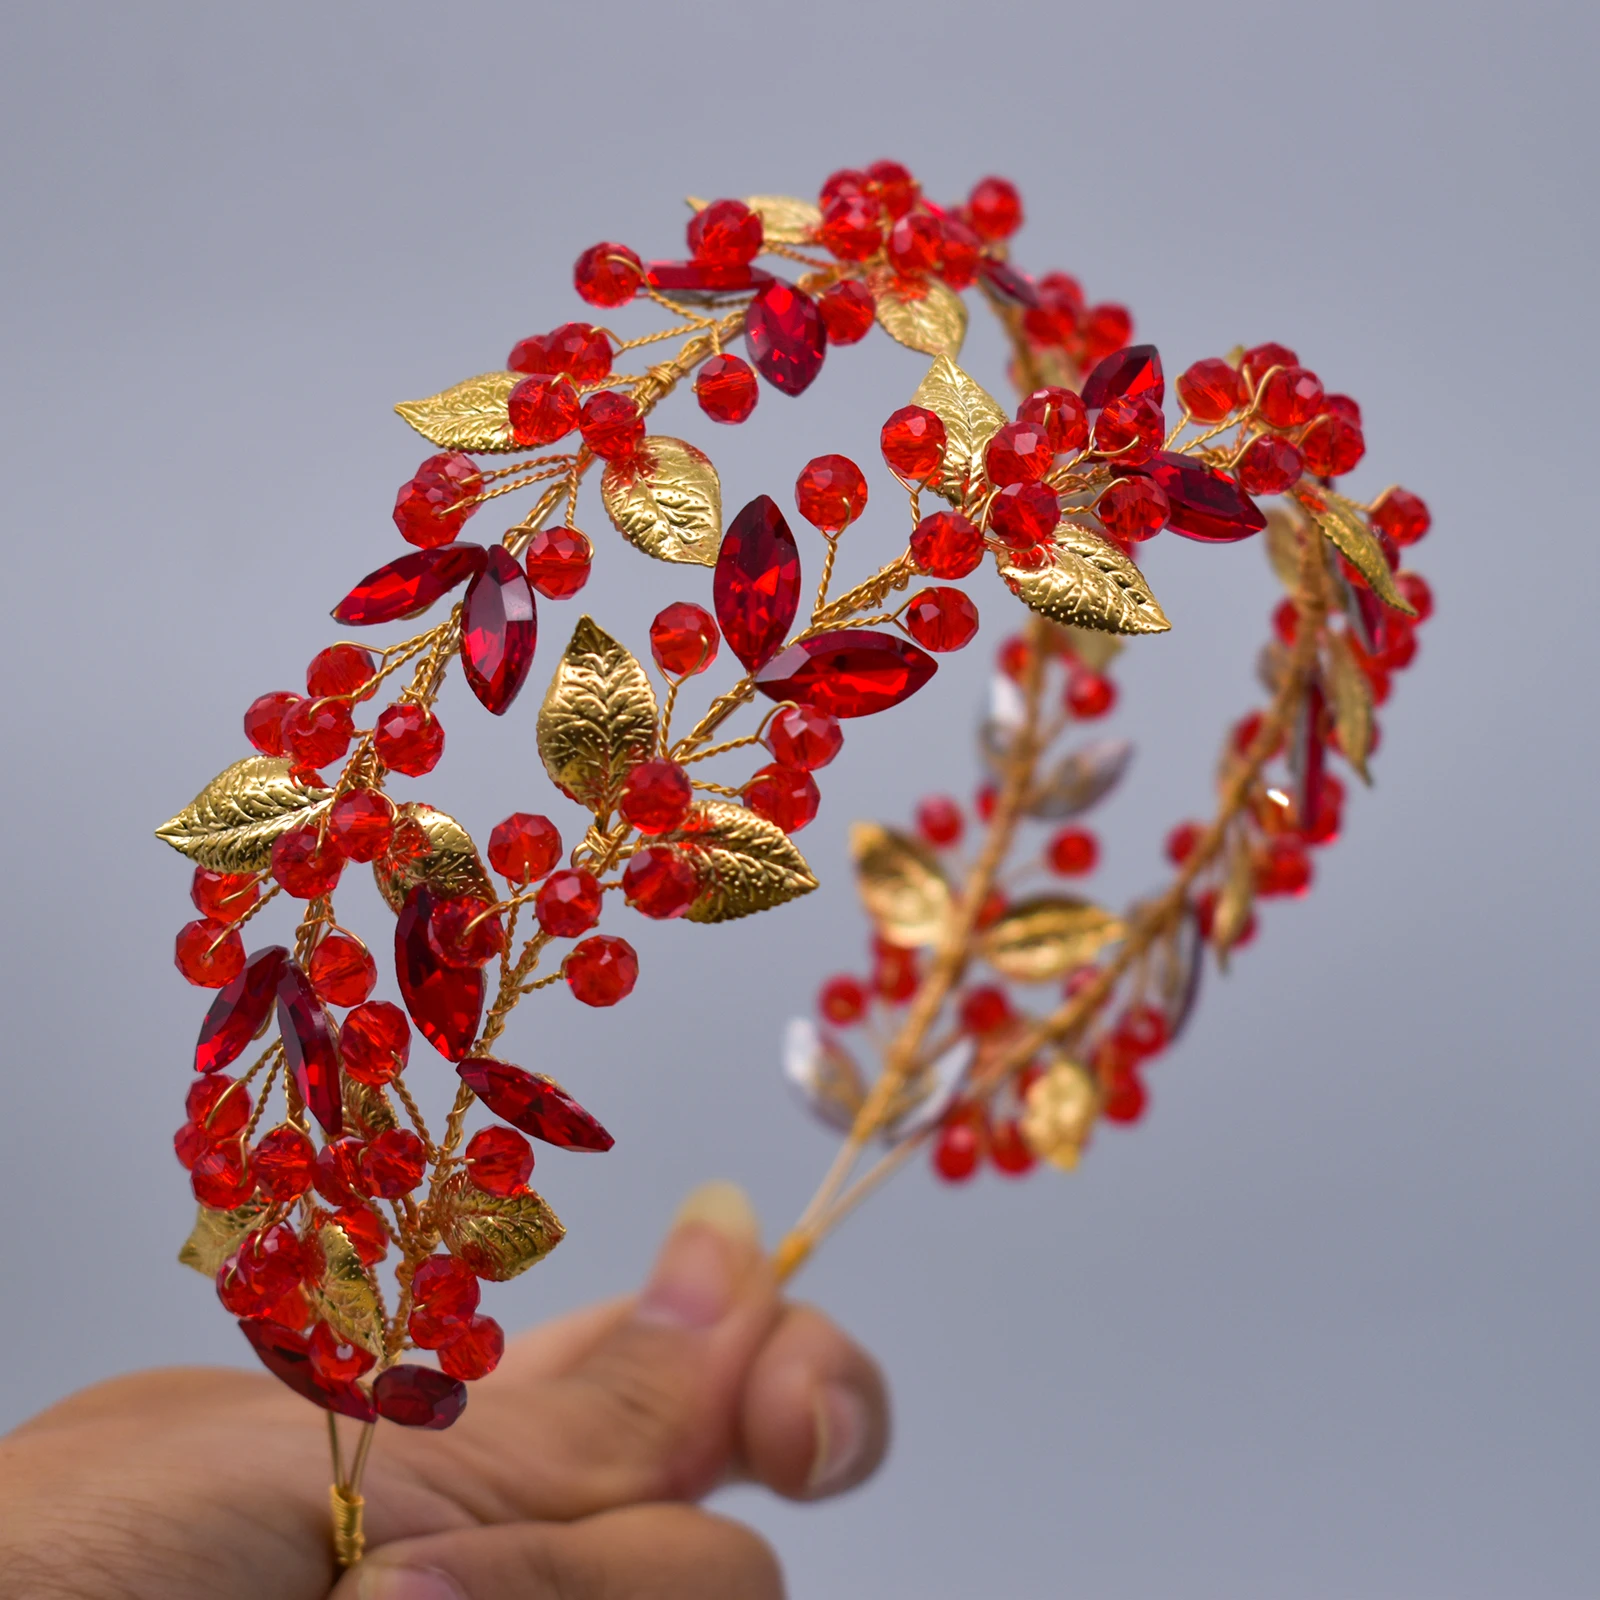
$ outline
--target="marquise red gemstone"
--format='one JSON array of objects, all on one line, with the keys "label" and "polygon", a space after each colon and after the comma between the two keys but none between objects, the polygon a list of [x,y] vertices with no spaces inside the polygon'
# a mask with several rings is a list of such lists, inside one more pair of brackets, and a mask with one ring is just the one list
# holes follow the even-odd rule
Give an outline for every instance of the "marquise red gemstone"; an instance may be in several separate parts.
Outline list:
[{"label": "marquise red gemstone", "polygon": [[270,946],[252,956],[241,973],[219,991],[203,1023],[196,1049],[195,1070],[201,1073],[214,1073],[236,1060],[264,1024],[276,998],[278,978],[288,951],[282,946]]},{"label": "marquise red gemstone", "polygon": [[373,1422],[379,1413],[372,1399],[352,1381],[324,1380],[311,1365],[309,1340],[305,1335],[264,1319],[247,1318],[240,1321],[240,1328],[264,1366],[296,1393],[327,1410],[365,1422]]},{"label": "marquise red gemstone", "polygon": [[764,288],[777,282],[772,273],[745,263],[720,264],[702,261],[675,261],[659,260],[648,263],[647,279],[652,287],[667,293],[677,292],[716,294]]},{"label": "marquise red gemstone", "polygon": [[986,258],[980,265],[980,273],[985,282],[1005,299],[1026,309],[1036,309],[1040,303],[1038,291],[1031,279],[1008,264]]},{"label": "marquise red gemstone", "polygon": [[1149,394],[1157,405],[1163,404],[1165,391],[1163,370],[1156,347],[1152,345],[1137,345],[1122,349],[1100,361],[1089,374],[1082,387],[1083,405],[1090,410],[1102,409],[1113,397]]},{"label": "marquise red gemstone", "polygon": [[382,624],[422,612],[455,587],[481,571],[488,555],[482,546],[466,543],[453,543],[405,555],[369,574],[339,602],[331,615],[341,623],[358,626]]},{"label": "marquise red gemstone", "polygon": [[777,389],[792,396],[802,393],[818,377],[826,352],[826,329],[816,303],[805,292],[782,281],[774,281],[754,297],[746,313],[745,330],[747,349],[752,365]]},{"label": "marquise red gemstone", "polygon": [[406,1008],[417,1028],[444,1057],[457,1062],[466,1054],[476,1034],[484,1000],[485,981],[482,969],[450,967],[441,961],[429,942],[428,931],[435,900],[429,888],[420,885],[410,896],[396,921],[395,952],[397,978]]},{"label": "marquise red gemstone", "polygon": [[492,1112],[528,1135],[567,1150],[601,1152],[611,1149],[614,1139],[597,1120],[550,1079],[492,1058],[470,1058],[457,1064],[458,1076]]},{"label": "marquise red gemstone", "polygon": [[1167,526],[1174,532],[1203,542],[1234,542],[1251,536],[1266,527],[1265,515],[1232,476],[1209,468],[1191,457],[1174,452],[1157,452],[1142,470],[1166,492],[1170,507]]},{"label": "marquise red gemstone", "polygon": [[799,553],[794,537],[775,501],[763,494],[745,506],[730,524],[720,548],[712,586],[716,616],[729,647],[747,669],[753,671],[763,666],[781,645],[797,612],[801,583]]},{"label": "marquise red gemstone", "polygon": [[433,1368],[402,1362],[384,1371],[373,1382],[372,1393],[377,1415],[399,1425],[438,1431],[450,1427],[464,1412],[468,1396],[465,1383]]},{"label": "marquise red gemstone", "polygon": [[532,663],[538,634],[534,596],[522,566],[501,544],[490,549],[483,569],[474,579],[467,592],[463,609],[461,655],[465,676],[476,697],[495,715],[504,714],[522,687]]},{"label": "marquise red gemstone", "polygon": [[330,1138],[337,1138],[343,1131],[340,1066],[334,1031],[306,973],[294,961],[284,962],[277,986],[278,1019],[287,1064],[303,1101]]},{"label": "marquise red gemstone", "polygon": [[870,715],[890,708],[909,698],[928,681],[937,669],[934,659],[909,641],[879,631],[848,629],[818,635],[795,644],[763,668],[756,676],[756,688],[776,701],[791,700],[841,718]]}]

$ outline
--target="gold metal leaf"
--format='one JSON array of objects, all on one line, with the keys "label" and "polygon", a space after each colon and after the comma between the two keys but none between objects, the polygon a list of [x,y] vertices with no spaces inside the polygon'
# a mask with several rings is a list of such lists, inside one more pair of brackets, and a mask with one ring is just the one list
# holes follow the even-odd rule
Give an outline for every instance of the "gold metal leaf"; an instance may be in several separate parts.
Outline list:
[{"label": "gold metal leaf", "polygon": [[345,1074],[342,1083],[342,1103],[347,1133],[353,1133],[369,1141],[381,1133],[393,1130],[399,1126],[397,1116],[382,1088],[363,1083]]},{"label": "gold metal leaf", "polygon": [[1293,594],[1300,587],[1302,569],[1301,541],[1306,525],[1302,517],[1286,506],[1275,504],[1267,509],[1264,544],[1272,569],[1285,588]]},{"label": "gold metal leaf", "polygon": [[1074,1170],[1091,1133],[1099,1106],[1099,1096],[1091,1075],[1079,1063],[1059,1058],[1027,1091],[1024,1111],[1018,1129],[1032,1153],[1065,1171]]},{"label": "gold metal leaf", "polygon": [[1248,838],[1242,828],[1236,830],[1230,845],[1225,874],[1211,927],[1211,942],[1218,955],[1220,963],[1225,966],[1227,954],[1245,931],[1252,911],[1255,894],[1255,870]]},{"label": "gold metal leaf", "polygon": [[267,1201],[251,1201],[234,1210],[226,1212],[199,1205],[194,1226],[178,1254],[178,1262],[214,1280],[223,1262],[231,1255],[244,1235],[252,1229],[268,1207]]},{"label": "gold metal leaf", "polygon": [[685,915],[691,922],[710,923],[728,921],[780,905],[815,889],[818,882],[801,854],[783,830],[743,806],[721,801],[696,802],[681,828],[654,841],[677,846],[696,869],[701,887]]},{"label": "gold metal leaf", "polygon": [[1326,537],[1350,562],[1380,599],[1393,608],[1413,617],[1416,611],[1399,591],[1379,541],[1369,527],[1364,513],[1355,503],[1331,491],[1318,490],[1326,503],[1323,509],[1309,503],[1307,508]]},{"label": "gold metal leaf", "polygon": [[[474,896],[494,903],[499,897],[469,833],[456,819],[427,805],[413,802],[397,807],[395,822],[399,851],[381,856],[372,864],[377,887],[390,908],[399,913],[412,889],[423,883],[442,897]],[[425,853],[411,854],[405,848],[410,831],[403,824],[415,822],[426,836],[430,848]]]},{"label": "gold metal leaf", "polygon": [[771,195],[746,196],[744,203],[762,217],[765,242],[799,245],[811,242],[814,231],[821,223],[821,211],[815,203],[794,197]]},{"label": "gold metal leaf", "polygon": [[1137,566],[1106,541],[1077,524],[1064,520],[1056,530],[1053,563],[1036,569],[1014,566],[1006,552],[996,556],[1000,575],[1016,595],[1034,611],[1060,623],[1124,634],[1148,634],[1169,631],[1170,624]]},{"label": "gold metal leaf", "polygon": [[953,893],[936,855],[918,840],[875,823],[857,822],[850,828],[850,844],[860,896],[884,941],[907,949],[934,944],[942,934],[953,904]]},{"label": "gold metal leaf", "polygon": [[347,1341],[377,1353],[383,1348],[384,1327],[375,1281],[342,1227],[329,1220],[318,1231],[318,1241],[324,1261],[324,1272],[310,1296],[315,1312]]},{"label": "gold metal leaf", "polygon": [[481,453],[511,452],[521,449],[512,436],[507,404],[511,392],[525,375],[516,372],[498,371],[475,376],[425,399],[398,403],[394,409],[409,425],[442,450]]},{"label": "gold metal leaf", "polygon": [[[891,337],[906,347],[930,355],[954,358],[960,353],[968,322],[966,305],[960,296],[935,277],[911,285],[886,272],[873,274],[870,284],[874,297],[877,321]],[[912,286],[919,292],[913,295],[906,292]]]},{"label": "gold metal leaf", "polygon": [[1043,895],[1020,901],[982,934],[978,947],[980,956],[1005,977],[1024,982],[1049,981],[1093,960],[1102,949],[1125,936],[1124,923],[1110,912],[1078,897],[1063,895]]},{"label": "gold metal leaf", "polygon": [[984,453],[989,442],[1009,418],[997,402],[946,355],[938,356],[911,399],[913,403],[937,414],[946,427],[947,449],[939,479],[928,487],[956,505],[963,500],[969,478],[982,478]]},{"label": "gold metal leaf", "polygon": [[632,459],[607,462],[601,484],[602,501],[614,525],[634,546],[663,561],[715,566],[722,534],[720,483],[712,461],[695,446],[669,436],[649,436]]},{"label": "gold metal leaf", "polygon": [[628,771],[655,752],[657,705],[648,677],[632,654],[585,615],[579,621],[547,693],[537,723],[537,748],[549,775],[560,789],[601,816],[612,810]]},{"label": "gold metal leaf", "polygon": [[321,815],[332,802],[331,790],[303,787],[289,777],[290,762],[285,758],[255,755],[236,762],[208,784],[185,809],[156,830],[156,835],[201,866],[214,871],[238,873],[263,871],[270,863],[272,845],[282,834]]},{"label": "gold metal leaf", "polygon": [[1367,763],[1371,745],[1374,711],[1370,682],[1354,658],[1348,639],[1334,634],[1328,639],[1325,681],[1333,712],[1340,751],[1365,781],[1371,783]]},{"label": "gold metal leaf", "polygon": [[513,1278],[547,1256],[564,1237],[565,1229],[548,1204],[534,1192],[511,1196],[495,1196],[478,1189],[462,1171],[445,1180],[438,1199],[436,1218],[445,1247],[480,1277],[499,1282]]}]

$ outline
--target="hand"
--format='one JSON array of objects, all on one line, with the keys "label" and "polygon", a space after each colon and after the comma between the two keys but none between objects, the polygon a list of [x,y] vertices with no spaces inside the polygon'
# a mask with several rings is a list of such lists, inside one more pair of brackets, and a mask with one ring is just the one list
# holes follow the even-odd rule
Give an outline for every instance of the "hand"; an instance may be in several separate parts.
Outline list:
[{"label": "hand", "polygon": [[494,1375],[473,1385],[467,1413],[449,1432],[420,1434],[382,1424],[365,1481],[369,1559],[340,1579],[330,1556],[326,1431],[317,1412],[267,1374],[184,1368],[123,1377],[72,1396],[0,1441],[0,1568],[10,1600],[323,1600],[423,1600],[584,1600],[587,1596],[761,1600],[783,1593],[773,1552],[750,1530],[687,1505],[723,1481],[756,1480],[791,1498],[822,1498],[858,1484],[882,1459],[888,1430],[886,1392],[874,1362],[816,1311],[779,1302],[747,1201],[728,1185],[710,1185],[689,1198],[640,1297],[578,1312],[515,1340]]}]

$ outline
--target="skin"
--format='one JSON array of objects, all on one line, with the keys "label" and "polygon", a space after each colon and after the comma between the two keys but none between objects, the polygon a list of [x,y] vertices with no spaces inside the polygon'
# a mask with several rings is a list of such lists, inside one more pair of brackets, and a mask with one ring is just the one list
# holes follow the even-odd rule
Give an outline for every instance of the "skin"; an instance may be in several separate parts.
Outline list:
[{"label": "skin", "polygon": [[886,1449],[889,1410],[874,1361],[814,1309],[781,1302],[743,1195],[719,1184],[690,1197],[641,1295],[581,1311],[516,1339],[495,1374],[473,1385],[467,1412],[450,1431],[430,1434],[381,1424],[365,1485],[369,1559],[341,1578],[329,1549],[326,1432],[318,1413],[268,1375],[213,1369],[174,1369],[122,1377],[67,1398],[0,1441],[0,1573],[8,1600],[483,1600],[770,1599],[784,1592],[775,1556],[754,1533],[693,1504],[721,1482],[756,1481],[791,1499],[820,1499],[855,1486],[875,1469]]}]

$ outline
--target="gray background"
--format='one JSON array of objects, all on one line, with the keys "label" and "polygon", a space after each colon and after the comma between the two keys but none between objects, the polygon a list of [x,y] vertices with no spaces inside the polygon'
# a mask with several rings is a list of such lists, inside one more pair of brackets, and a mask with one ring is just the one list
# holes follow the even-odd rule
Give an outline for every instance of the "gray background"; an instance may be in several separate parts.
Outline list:
[{"label": "gray background", "polygon": [[[1593,989],[1592,701],[1593,492],[1587,404],[1593,361],[1594,9],[1573,5],[971,5],[643,6],[49,6],[10,15],[0,81],[4,158],[5,699],[3,1316],[0,1423],[95,1377],[147,1362],[241,1360],[238,1338],[202,1283],[171,1264],[191,1207],[167,1148],[203,1003],[170,968],[188,874],[150,832],[241,749],[237,717],[254,693],[295,682],[344,586],[395,549],[388,498],[424,452],[388,407],[498,362],[513,339],[579,312],[566,278],[576,250],[602,236],[673,254],[688,193],[810,192],[833,167],[896,154],[948,198],[990,169],[1016,177],[1032,211],[1018,259],[1081,273],[1092,296],[1126,300],[1173,370],[1237,342],[1279,337],[1365,406],[1371,451],[1358,488],[1401,479],[1432,501],[1437,528],[1418,553],[1441,607],[1385,721],[1377,794],[1357,794],[1309,902],[1280,906],[1154,1083],[1154,1115],[1134,1133],[1108,1132],[1078,1175],[946,1190],[913,1173],[830,1245],[803,1285],[882,1354],[896,1382],[899,1444],[880,1480],[843,1506],[796,1511],[741,1492],[729,1501],[777,1539],[799,1596],[1569,1596],[1595,1592],[1595,1071],[1576,1000]],[[542,1183],[573,1231],[553,1262],[494,1297],[513,1325],[635,1283],[678,1196],[708,1174],[746,1181],[774,1231],[807,1194],[829,1145],[790,1105],[774,1071],[780,1025],[864,939],[841,851],[850,816],[903,817],[920,789],[972,782],[966,734],[988,659],[975,648],[916,703],[853,735],[804,843],[830,891],[748,927],[642,929],[643,979],[630,1004],[594,1015],[558,992],[510,1029],[511,1053],[565,1077],[620,1135],[610,1159],[541,1158]],[[1148,887],[1165,826],[1202,804],[1221,720],[1253,702],[1250,663],[1274,595],[1260,550],[1166,540],[1147,563],[1175,630],[1129,654],[1118,721],[1144,753],[1107,833],[1106,895]],[[909,395],[921,362],[883,340],[834,356],[804,404],[768,392],[741,436],[714,431],[682,397],[662,417],[716,451],[729,503],[786,487],[810,453],[842,448],[867,463],[879,504],[847,542],[852,571],[890,550],[902,516],[872,449],[878,422]],[[478,831],[548,796],[531,749],[536,690],[496,725],[452,682],[443,706],[451,757],[422,791]],[[668,598],[706,598],[706,575],[655,566],[608,537],[583,605],[628,637]],[[548,605],[540,678],[577,609]],[[982,331],[968,363],[998,385],[997,348]],[[1008,604],[989,577],[972,586],[993,617]]]}]

